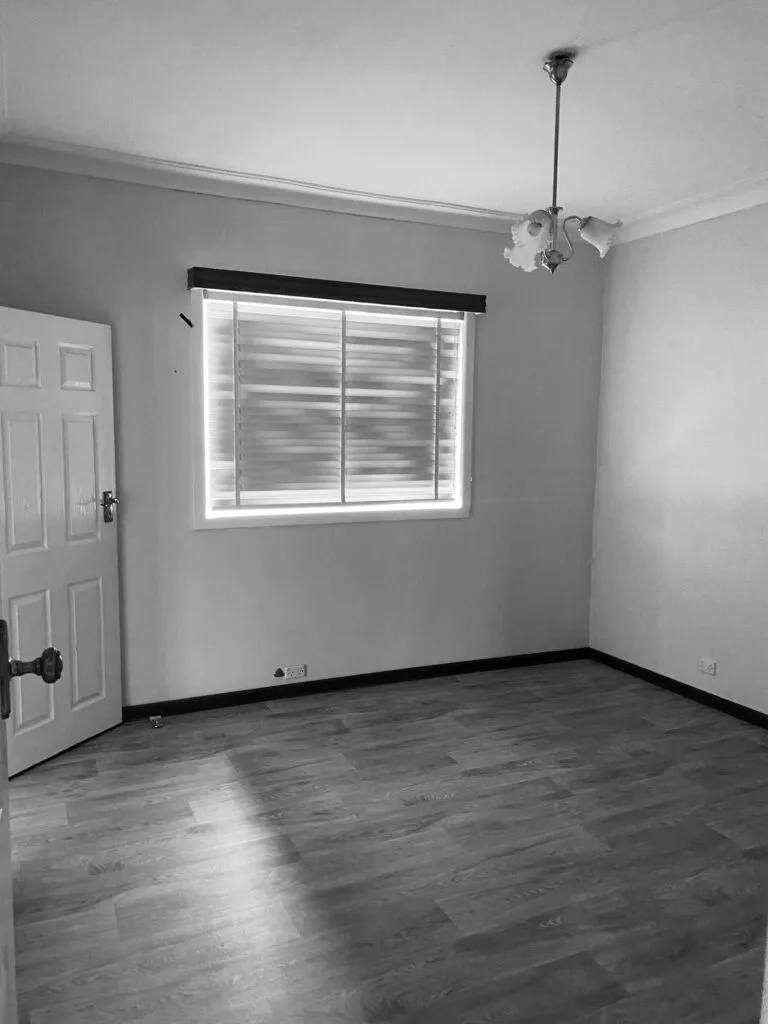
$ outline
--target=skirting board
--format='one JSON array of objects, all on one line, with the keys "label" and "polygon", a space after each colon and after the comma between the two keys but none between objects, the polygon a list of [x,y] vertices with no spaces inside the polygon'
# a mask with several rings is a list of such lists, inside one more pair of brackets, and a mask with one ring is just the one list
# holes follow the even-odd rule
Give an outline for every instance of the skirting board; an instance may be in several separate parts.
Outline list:
[{"label": "skirting board", "polygon": [[286,684],[129,706],[123,709],[123,722],[132,721],[154,715],[171,715],[334,691],[477,672],[509,669],[587,659],[603,664],[713,708],[756,726],[768,729],[768,715],[593,648],[578,648],[386,671],[292,684]]},{"label": "skirting board", "polygon": [[589,647],[587,657],[595,661],[713,708],[761,728],[768,728],[768,715],[687,684],[598,650]]},{"label": "skirting board", "polygon": [[360,687],[419,680],[466,673],[510,669],[590,658],[590,648],[575,648],[555,651],[492,658],[379,672],[279,685],[128,706],[123,708],[123,721],[129,721],[156,715],[169,715],[200,711],[290,697],[324,693]]}]

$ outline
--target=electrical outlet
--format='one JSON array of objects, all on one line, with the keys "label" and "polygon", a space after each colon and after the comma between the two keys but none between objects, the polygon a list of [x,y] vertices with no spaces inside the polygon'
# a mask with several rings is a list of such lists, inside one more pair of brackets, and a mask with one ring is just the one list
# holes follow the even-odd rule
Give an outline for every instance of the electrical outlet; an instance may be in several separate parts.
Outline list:
[{"label": "electrical outlet", "polygon": [[287,680],[296,680],[305,678],[307,675],[307,664],[302,664],[300,665],[289,665],[281,666],[279,670],[275,674],[276,676],[281,677]]},{"label": "electrical outlet", "polygon": [[703,673],[715,676],[717,669],[717,663],[714,659],[706,658],[702,658],[700,662],[700,669]]}]

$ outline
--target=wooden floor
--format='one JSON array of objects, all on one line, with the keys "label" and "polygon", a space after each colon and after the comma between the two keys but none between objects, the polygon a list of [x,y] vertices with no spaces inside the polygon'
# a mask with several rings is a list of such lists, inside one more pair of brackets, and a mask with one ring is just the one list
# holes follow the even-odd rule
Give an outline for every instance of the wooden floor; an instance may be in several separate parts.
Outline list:
[{"label": "wooden floor", "polygon": [[538,668],[407,683],[168,718],[164,730],[134,721],[22,776],[12,783],[17,899],[18,978],[22,1024],[491,1024],[755,1024],[759,1016],[768,858],[768,733],[586,660]]}]

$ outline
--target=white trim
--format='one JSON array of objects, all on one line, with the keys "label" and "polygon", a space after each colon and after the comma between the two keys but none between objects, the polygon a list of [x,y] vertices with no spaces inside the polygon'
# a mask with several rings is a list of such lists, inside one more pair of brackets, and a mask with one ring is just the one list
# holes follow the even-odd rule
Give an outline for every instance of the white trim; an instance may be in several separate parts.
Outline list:
[{"label": "white trim", "polygon": [[461,481],[462,491],[461,500],[467,515],[471,512],[472,500],[473,426],[473,409],[476,325],[479,314],[469,313],[464,314],[464,360],[461,377],[461,392],[457,397],[457,404],[459,412],[459,421],[457,425],[457,435],[461,435],[460,460],[456,477]]},{"label": "white trim", "polygon": [[205,524],[204,514],[207,488],[205,451],[206,439],[207,410],[205,406],[205,398],[206,390],[204,386],[206,370],[204,363],[205,346],[204,341],[205,320],[204,315],[204,299],[202,289],[193,289],[191,293],[191,318],[193,322],[190,347],[191,425],[190,436],[191,440],[192,526],[194,530]]},{"label": "white trim", "polygon": [[277,509],[272,514],[228,516],[224,515],[213,518],[196,518],[194,525],[196,530],[243,528],[256,528],[267,526],[313,525],[403,520],[430,520],[452,518],[467,518],[470,514],[470,507],[457,507],[453,504],[440,507],[427,507],[423,506],[410,508],[403,507],[387,508],[380,506],[357,508],[346,507],[332,511],[325,509],[297,510],[284,511]]},{"label": "white trim", "polygon": [[624,224],[618,233],[617,245],[673,230],[768,203],[768,176],[759,176],[739,182],[693,199],[686,200],[658,209]]},{"label": "white trim", "polygon": [[344,512],[315,511],[305,516],[291,515],[278,511],[271,515],[233,517],[214,519],[196,519],[195,529],[251,529],[263,526],[308,526],[331,525],[346,522],[383,522],[395,520],[418,519],[467,519],[470,513],[468,508],[456,508],[451,507],[436,509],[356,509]]},{"label": "white trim", "polygon": [[76,145],[51,143],[7,133],[0,141],[0,163],[50,170],[160,188],[379,218],[434,224],[507,234],[512,221],[520,218],[519,214],[412,198],[369,193],[256,174],[195,165]]}]

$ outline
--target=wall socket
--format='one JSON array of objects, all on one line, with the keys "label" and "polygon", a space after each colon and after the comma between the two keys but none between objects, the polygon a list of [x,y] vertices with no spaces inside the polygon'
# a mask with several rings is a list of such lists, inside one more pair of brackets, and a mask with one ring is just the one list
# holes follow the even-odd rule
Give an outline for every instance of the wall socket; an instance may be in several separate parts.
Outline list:
[{"label": "wall socket", "polygon": [[299,665],[287,665],[278,667],[274,674],[274,678],[283,678],[287,680],[296,680],[305,678],[307,675],[307,664],[301,664]]},{"label": "wall socket", "polygon": [[717,670],[717,663],[714,659],[708,658],[702,658],[700,661],[700,671],[715,677]]}]

